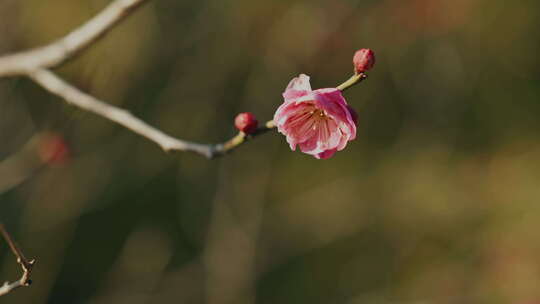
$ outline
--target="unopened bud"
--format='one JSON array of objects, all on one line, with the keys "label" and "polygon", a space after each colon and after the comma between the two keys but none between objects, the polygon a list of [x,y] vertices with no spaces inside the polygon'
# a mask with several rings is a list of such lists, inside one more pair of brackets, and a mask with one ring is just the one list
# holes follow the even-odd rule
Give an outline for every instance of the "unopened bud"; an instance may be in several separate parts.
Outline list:
[{"label": "unopened bud", "polygon": [[358,74],[365,72],[369,70],[374,66],[375,62],[375,57],[374,52],[370,49],[360,49],[354,54],[353,61],[354,66],[355,70],[355,73]]},{"label": "unopened bud", "polygon": [[235,122],[235,126],[238,130],[243,132],[247,134],[251,134],[255,132],[256,131],[258,126],[258,122],[253,114],[249,112],[245,112],[237,115],[234,122]]}]

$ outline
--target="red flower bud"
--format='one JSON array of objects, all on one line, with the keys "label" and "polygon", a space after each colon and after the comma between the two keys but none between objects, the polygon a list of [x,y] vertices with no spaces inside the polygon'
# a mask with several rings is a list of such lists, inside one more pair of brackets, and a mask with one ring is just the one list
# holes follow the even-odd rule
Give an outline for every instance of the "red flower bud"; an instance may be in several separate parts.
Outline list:
[{"label": "red flower bud", "polygon": [[370,49],[360,49],[354,54],[353,61],[356,75],[357,74],[365,72],[369,70],[374,66],[375,62],[375,57],[374,52]]},{"label": "red flower bud", "polygon": [[245,112],[237,115],[235,119],[235,126],[238,130],[248,134],[254,133],[256,131],[258,124],[258,122],[253,114],[249,112]]}]

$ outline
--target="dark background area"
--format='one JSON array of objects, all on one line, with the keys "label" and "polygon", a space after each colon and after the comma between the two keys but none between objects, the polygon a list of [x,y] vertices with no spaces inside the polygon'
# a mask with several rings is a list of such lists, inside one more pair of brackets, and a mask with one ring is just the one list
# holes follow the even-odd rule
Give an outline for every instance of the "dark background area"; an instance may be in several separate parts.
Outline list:
[{"label": "dark background area", "polygon": [[[347,100],[359,113],[358,138],[331,159],[322,161],[289,149],[283,136],[274,132],[255,139],[224,158],[210,161],[189,153],[166,154],[153,143],[102,118],[73,107],[24,78],[0,79],[0,217],[28,256],[39,259],[33,275],[34,285],[1,298],[1,303],[241,303],[376,303],[537,303],[540,299],[540,119],[539,27],[540,2],[491,0],[272,1],[222,0],[189,1],[155,0],[141,8],[104,38],[56,72],[82,90],[133,113],[162,130],[180,138],[202,142],[220,142],[236,134],[232,122],[237,112],[252,111],[262,122],[273,117],[287,83],[301,72],[311,76],[313,88],[337,86],[351,75],[354,50],[367,47],[376,51],[377,63],[368,80],[344,93]],[[55,0],[5,0],[0,3],[0,54],[4,54],[42,45],[69,32],[101,10],[109,1]],[[20,272],[5,243],[0,244],[0,279],[13,281]],[[68,151],[59,165],[42,156],[59,147]]]}]

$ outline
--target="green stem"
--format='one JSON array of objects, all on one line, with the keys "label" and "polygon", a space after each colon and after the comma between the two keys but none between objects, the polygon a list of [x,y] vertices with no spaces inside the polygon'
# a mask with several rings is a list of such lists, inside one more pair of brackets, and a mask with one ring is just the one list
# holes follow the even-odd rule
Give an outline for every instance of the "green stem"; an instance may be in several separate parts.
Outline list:
[{"label": "green stem", "polygon": [[342,91],[342,92],[351,87],[361,82],[366,79],[367,79],[367,75],[363,73],[359,73],[354,75],[342,84],[337,87],[338,90]]},{"label": "green stem", "polygon": [[235,136],[223,144],[219,144],[215,146],[210,156],[212,158],[224,155],[230,152],[235,149],[239,146],[250,140],[275,128],[276,126],[273,120],[269,120],[271,121],[266,122],[264,126],[258,128],[255,132],[251,134],[247,134],[243,132],[240,132]]}]

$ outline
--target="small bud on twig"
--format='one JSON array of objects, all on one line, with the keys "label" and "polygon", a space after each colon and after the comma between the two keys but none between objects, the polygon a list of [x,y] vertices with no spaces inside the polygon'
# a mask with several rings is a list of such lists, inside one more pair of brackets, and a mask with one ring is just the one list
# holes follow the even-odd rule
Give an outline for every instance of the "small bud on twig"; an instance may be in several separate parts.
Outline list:
[{"label": "small bud on twig", "polygon": [[258,122],[253,114],[249,112],[245,112],[237,115],[234,122],[235,122],[235,126],[238,130],[243,132],[247,134],[251,134],[255,132],[256,131],[258,126]]},{"label": "small bud on twig", "polygon": [[374,52],[370,49],[360,49],[354,54],[353,61],[356,75],[357,74],[363,73],[369,70],[374,66],[375,62],[375,57]]}]

